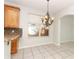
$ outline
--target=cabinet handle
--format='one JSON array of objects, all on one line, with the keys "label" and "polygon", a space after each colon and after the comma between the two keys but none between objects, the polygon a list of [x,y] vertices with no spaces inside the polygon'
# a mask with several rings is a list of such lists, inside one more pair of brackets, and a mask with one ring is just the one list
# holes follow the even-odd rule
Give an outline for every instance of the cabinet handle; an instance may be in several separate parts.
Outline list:
[{"label": "cabinet handle", "polygon": [[9,45],[9,41],[7,41],[7,45]]}]

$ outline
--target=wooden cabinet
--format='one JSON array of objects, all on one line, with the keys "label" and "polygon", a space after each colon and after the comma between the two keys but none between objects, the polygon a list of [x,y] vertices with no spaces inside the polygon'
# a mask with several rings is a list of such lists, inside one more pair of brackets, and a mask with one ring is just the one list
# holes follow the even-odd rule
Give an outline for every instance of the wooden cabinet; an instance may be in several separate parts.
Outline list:
[{"label": "wooden cabinet", "polygon": [[[7,27],[10,28],[19,28],[19,22],[20,10],[18,7],[11,6],[7,5],[4,5],[4,27],[7,28]],[[15,54],[17,52],[17,48],[18,40],[17,42],[18,39],[17,38],[11,41],[11,54]]]},{"label": "wooden cabinet", "polygon": [[8,5],[4,5],[4,27],[9,27],[12,28],[10,27],[14,28],[12,27],[16,28],[19,27],[19,17],[20,9],[17,7],[10,6]]},{"label": "wooden cabinet", "polygon": [[11,54],[18,52],[17,51],[17,47],[16,49],[17,45],[17,39],[13,40],[11,42]]},{"label": "wooden cabinet", "polygon": [[13,54],[17,53],[17,49],[18,43],[18,39],[17,38],[11,41],[11,54]]}]

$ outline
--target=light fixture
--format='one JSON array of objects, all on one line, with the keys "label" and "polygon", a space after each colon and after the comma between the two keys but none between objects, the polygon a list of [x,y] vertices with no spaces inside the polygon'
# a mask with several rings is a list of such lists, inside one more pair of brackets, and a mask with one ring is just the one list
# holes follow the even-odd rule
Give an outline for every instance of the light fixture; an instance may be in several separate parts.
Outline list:
[{"label": "light fixture", "polygon": [[45,25],[47,27],[51,25],[53,23],[54,17],[50,17],[49,12],[49,0],[47,0],[47,12],[45,16],[41,17],[43,25]]}]

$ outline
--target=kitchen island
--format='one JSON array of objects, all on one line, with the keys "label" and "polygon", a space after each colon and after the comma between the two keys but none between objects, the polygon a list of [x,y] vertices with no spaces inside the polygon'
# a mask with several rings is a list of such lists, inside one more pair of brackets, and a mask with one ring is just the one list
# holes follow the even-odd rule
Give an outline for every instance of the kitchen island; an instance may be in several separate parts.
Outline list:
[{"label": "kitchen island", "polygon": [[11,59],[11,40],[18,38],[19,38],[19,35],[4,35],[4,59]]},{"label": "kitchen island", "polygon": [[20,28],[4,28],[4,57],[5,55],[4,59],[11,59],[11,54],[14,54],[12,53],[16,54],[17,52],[17,46],[19,39],[22,35],[22,29]]}]

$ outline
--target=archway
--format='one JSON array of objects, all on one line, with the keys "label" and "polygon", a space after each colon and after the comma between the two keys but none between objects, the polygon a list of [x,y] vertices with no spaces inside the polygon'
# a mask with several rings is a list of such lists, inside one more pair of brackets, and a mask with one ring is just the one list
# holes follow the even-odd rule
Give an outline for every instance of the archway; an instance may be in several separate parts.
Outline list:
[{"label": "archway", "polygon": [[74,15],[65,15],[61,17],[59,21],[60,21],[60,25],[59,30],[60,30],[59,34],[60,38],[58,39],[60,39],[60,43],[72,41],[74,41]]}]

